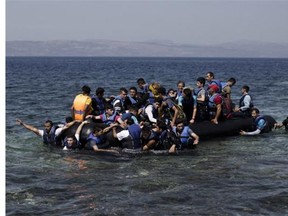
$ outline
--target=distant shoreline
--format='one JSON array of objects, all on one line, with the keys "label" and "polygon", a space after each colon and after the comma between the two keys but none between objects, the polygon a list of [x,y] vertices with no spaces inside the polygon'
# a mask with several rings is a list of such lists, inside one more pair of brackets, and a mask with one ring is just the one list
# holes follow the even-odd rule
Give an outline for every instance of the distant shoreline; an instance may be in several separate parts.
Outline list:
[{"label": "distant shoreline", "polygon": [[230,43],[226,43],[217,45],[202,45],[180,44],[165,41],[161,42],[132,42],[120,41],[98,40],[70,41],[60,40],[53,41],[6,41],[6,56],[39,56],[47,57],[49,56],[58,57],[138,57],[142,58],[145,57],[186,58],[288,58],[288,44],[283,44],[263,42],[242,41]]}]

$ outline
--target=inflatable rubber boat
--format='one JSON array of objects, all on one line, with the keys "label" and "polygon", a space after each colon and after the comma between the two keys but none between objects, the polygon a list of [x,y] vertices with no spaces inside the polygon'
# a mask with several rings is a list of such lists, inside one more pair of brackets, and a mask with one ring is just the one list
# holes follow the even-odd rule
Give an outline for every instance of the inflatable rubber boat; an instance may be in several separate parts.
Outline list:
[{"label": "inflatable rubber boat", "polygon": [[[214,124],[209,121],[197,122],[188,126],[199,136],[201,140],[205,140],[217,137],[225,137],[230,136],[239,135],[240,130],[251,131],[255,130],[253,120],[253,118],[237,118],[233,119],[229,119],[224,121],[219,122],[218,124]],[[81,132],[80,139],[81,144],[85,144],[88,137],[95,127],[105,128],[107,125],[100,123],[91,122],[84,125]],[[62,133],[61,138],[63,139],[69,134],[75,134],[76,130],[80,123],[76,123]],[[272,117],[267,115],[264,116],[268,123],[266,131],[267,132],[271,131],[277,121]],[[109,137],[113,140],[112,136],[112,132],[108,132],[108,139]]]}]

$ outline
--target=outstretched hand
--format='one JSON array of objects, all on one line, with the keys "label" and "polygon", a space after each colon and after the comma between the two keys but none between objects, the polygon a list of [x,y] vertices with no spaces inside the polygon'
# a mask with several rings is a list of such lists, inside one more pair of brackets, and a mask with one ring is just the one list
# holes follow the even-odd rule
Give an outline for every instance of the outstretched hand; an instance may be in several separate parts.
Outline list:
[{"label": "outstretched hand", "polygon": [[21,125],[23,125],[23,121],[19,119],[16,119],[16,124]]},{"label": "outstretched hand", "polygon": [[215,118],[211,120],[212,123],[217,124],[218,124],[217,118],[216,120]]}]

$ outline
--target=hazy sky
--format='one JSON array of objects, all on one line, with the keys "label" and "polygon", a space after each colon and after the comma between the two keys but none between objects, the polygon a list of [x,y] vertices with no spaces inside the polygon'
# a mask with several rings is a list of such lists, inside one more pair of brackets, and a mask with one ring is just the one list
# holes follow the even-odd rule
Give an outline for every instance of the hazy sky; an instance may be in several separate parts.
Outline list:
[{"label": "hazy sky", "polygon": [[110,40],[129,41],[170,40],[179,43],[202,44],[213,44],[243,40],[251,40],[273,42],[288,43],[288,1],[195,1],[119,1],[100,1],[92,0],[88,1],[72,0],[61,1],[51,0],[39,0],[35,1],[21,0],[6,0],[6,40],[52,40],[56,39],[67,40],[106,39]]}]

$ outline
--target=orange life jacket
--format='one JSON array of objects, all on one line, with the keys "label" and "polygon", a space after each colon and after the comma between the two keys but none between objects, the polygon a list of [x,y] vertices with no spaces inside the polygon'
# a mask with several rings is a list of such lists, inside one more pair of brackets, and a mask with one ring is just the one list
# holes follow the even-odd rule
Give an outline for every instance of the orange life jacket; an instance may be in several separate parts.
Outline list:
[{"label": "orange life jacket", "polygon": [[90,105],[92,104],[88,105],[87,102],[87,101],[90,97],[86,95],[80,94],[76,96],[73,103],[74,119],[74,120],[78,120],[83,121],[85,117],[84,114],[86,115],[89,114],[84,112],[88,111],[87,106],[92,106]]}]

